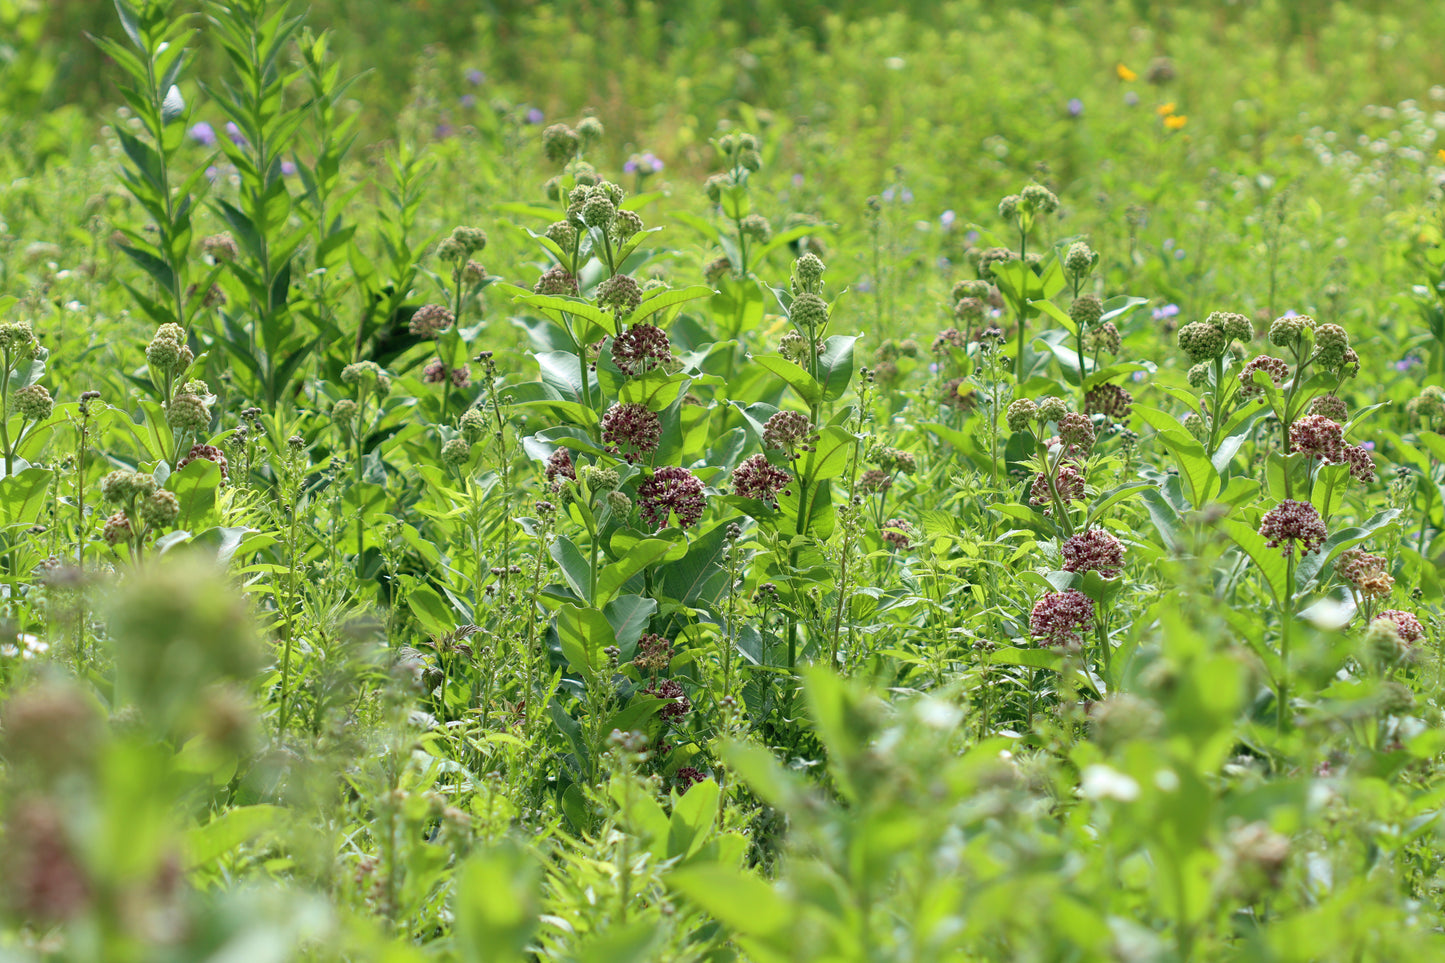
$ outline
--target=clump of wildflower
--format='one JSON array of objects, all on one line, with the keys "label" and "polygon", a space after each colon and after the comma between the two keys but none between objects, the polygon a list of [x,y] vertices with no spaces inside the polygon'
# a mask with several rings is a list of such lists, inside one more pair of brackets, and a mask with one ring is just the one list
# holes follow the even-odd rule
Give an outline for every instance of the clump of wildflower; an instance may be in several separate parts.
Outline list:
[{"label": "clump of wildflower", "polygon": [[1333,372],[1337,371],[1347,363],[1347,353],[1350,347],[1348,334],[1341,326],[1334,324],[1323,324],[1316,329],[1314,361],[1325,369]]},{"label": "clump of wildflower", "polygon": [[809,450],[807,443],[812,434],[812,426],[807,416],[800,412],[791,410],[782,410],[771,416],[765,424],[762,439],[765,448],[783,450],[791,457],[801,451]]},{"label": "clump of wildflower", "polygon": [[693,786],[707,779],[707,774],[692,766],[679,767],[674,776],[677,794],[681,796],[686,794]]},{"label": "clump of wildflower", "polygon": [[1060,442],[1070,455],[1086,456],[1092,449],[1096,440],[1096,434],[1092,423],[1087,415],[1071,412],[1058,421]]},{"label": "clump of wildflower", "polygon": [[791,280],[791,292],[796,296],[803,294],[818,294],[822,287],[822,281],[826,268],[822,259],[812,252],[806,252],[794,261]]},{"label": "clump of wildflower", "polygon": [[609,491],[615,489],[621,480],[615,469],[594,464],[581,466],[576,472],[576,478],[579,484],[585,487],[587,491],[594,493]]},{"label": "clump of wildflower", "polygon": [[1354,479],[1363,483],[1370,483],[1375,481],[1377,476],[1373,461],[1368,451],[1364,446],[1356,445],[1349,445],[1344,447],[1344,462],[1349,465],[1350,474]]},{"label": "clump of wildflower", "polygon": [[1071,305],[1069,311],[1070,318],[1082,329],[1086,330],[1095,327],[1100,321],[1103,314],[1103,303],[1097,295],[1091,294],[1084,294],[1074,300]]},{"label": "clump of wildflower", "polygon": [[912,453],[901,449],[884,446],[879,446],[870,450],[868,454],[869,460],[891,474],[899,473],[912,476],[917,470],[917,460]]},{"label": "clump of wildflower", "polygon": [[459,417],[458,426],[462,434],[469,442],[474,443],[480,440],[486,431],[485,416],[480,408],[470,407]]},{"label": "clump of wildflower", "polygon": [[966,349],[966,341],[964,336],[957,328],[948,328],[939,333],[933,341],[931,350],[936,354],[944,354],[953,349]]},{"label": "clump of wildflower", "polygon": [[763,454],[755,454],[747,459],[732,472],[732,480],[734,491],[741,497],[755,499],[775,505],[778,493],[784,489],[790,480],[790,474],[770,464]]},{"label": "clump of wildflower", "polygon": [[578,296],[580,291],[576,277],[565,268],[560,265],[555,265],[543,273],[534,285],[533,292],[539,294],[554,296]]},{"label": "clump of wildflower", "polygon": [[28,321],[0,323],[0,350],[12,365],[16,362],[33,356],[39,349],[39,344]]},{"label": "clump of wildflower", "polygon": [[1085,350],[1110,354],[1117,354],[1121,347],[1122,338],[1117,326],[1112,322],[1106,322],[1098,327],[1085,332],[1084,339]]},{"label": "clump of wildflower", "polygon": [[12,399],[17,413],[27,420],[42,421],[48,418],[52,412],[54,402],[48,390],[43,385],[34,384],[15,390]]},{"label": "clump of wildflower", "polygon": [[860,491],[867,494],[886,492],[893,486],[893,477],[891,472],[876,468],[866,470],[859,478],[858,486]]},{"label": "clump of wildflower", "polygon": [[953,309],[953,315],[956,321],[970,327],[983,319],[986,308],[985,302],[978,298],[968,297],[957,300]]},{"label": "clump of wildflower", "polygon": [[987,281],[992,281],[995,277],[994,268],[998,265],[1005,264],[1019,259],[1018,253],[1007,248],[995,247],[981,251],[978,256],[978,268],[981,278]]},{"label": "clump of wildflower", "polygon": [[224,232],[205,237],[201,242],[203,253],[217,262],[232,262],[239,256],[239,249],[237,243],[229,232]]},{"label": "clump of wildflower", "polygon": [[740,221],[739,228],[743,237],[760,242],[765,242],[771,238],[772,230],[770,223],[765,216],[756,213],[747,215]]},{"label": "clump of wildflower", "polygon": [[1365,650],[1378,662],[1389,664],[1408,659],[1413,655],[1412,648],[1401,636],[1396,623],[1388,619],[1378,618],[1370,622],[1364,633],[1363,639]]},{"label": "clump of wildflower", "polygon": [[1334,571],[1340,579],[1365,598],[1384,598],[1389,596],[1395,582],[1387,569],[1387,561],[1385,557],[1368,553],[1361,547],[1357,546],[1345,550],[1335,562]]},{"label": "clump of wildflower", "polygon": [[1186,355],[1192,364],[1214,360],[1222,355],[1226,346],[1228,339],[1222,327],[1206,322],[1192,322],[1180,328],[1177,334],[1177,344]]},{"label": "clump of wildflower", "polygon": [[1308,414],[1322,416],[1337,422],[1345,422],[1348,418],[1348,407],[1344,400],[1333,394],[1325,394],[1314,397],[1308,408]]},{"label": "clump of wildflower", "polygon": [[471,446],[465,439],[455,438],[447,441],[443,446],[441,452],[441,461],[448,466],[459,466],[470,460],[471,452]]},{"label": "clump of wildflower", "polygon": [[129,516],[123,512],[117,512],[108,517],[103,525],[102,537],[109,546],[114,547],[123,542],[129,543],[133,539],[134,535]]},{"label": "clump of wildflower", "polygon": [[1336,464],[1344,461],[1344,429],[1342,425],[1322,415],[1304,416],[1289,427],[1290,452],[1303,453],[1309,458],[1328,464]]},{"label": "clump of wildflower", "polygon": [[206,430],[211,422],[211,414],[209,402],[198,394],[183,392],[174,397],[167,406],[167,422],[174,431],[181,434],[190,433],[199,433]]},{"label": "clump of wildflower", "polygon": [[944,382],[940,390],[940,399],[943,404],[957,411],[970,411],[974,406],[975,402],[972,391],[965,393],[961,390],[968,385],[968,379],[961,376]]},{"label": "clump of wildflower", "polygon": [[1067,403],[1062,399],[1055,396],[1047,396],[1040,399],[1037,405],[1037,417],[1041,425],[1060,422],[1069,412]]},{"label": "clump of wildflower", "polygon": [[1096,528],[1070,537],[1063,542],[1061,549],[1064,562],[1064,571],[1082,573],[1094,571],[1104,578],[1113,578],[1118,576],[1122,570],[1124,558],[1124,547],[1118,538],[1103,529]]},{"label": "clump of wildflower", "polygon": [[547,459],[544,470],[544,476],[547,481],[555,483],[558,479],[571,480],[576,480],[577,476],[570,454],[569,450],[564,447],[558,447]]},{"label": "clump of wildflower", "polygon": [[1048,593],[1035,603],[1031,611],[1029,621],[1030,635],[1042,645],[1073,648],[1082,644],[1082,634],[1091,630],[1094,624],[1094,602],[1086,595],[1074,588],[1063,592]]},{"label": "clump of wildflower", "polygon": [[179,516],[180,510],[179,500],[173,492],[159,489],[140,504],[140,518],[151,528],[166,528],[173,524]]},{"label": "clump of wildflower", "polygon": [[355,385],[364,393],[374,389],[380,396],[389,393],[392,380],[377,363],[372,361],[360,361],[345,366],[341,373],[341,380],[345,383]]},{"label": "clump of wildflower", "polygon": [[629,402],[613,404],[604,414],[600,422],[603,444],[608,452],[619,456],[629,462],[634,463],[651,454],[657,449],[661,436],[661,418],[641,403]]},{"label": "clump of wildflower", "polygon": [[1037,405],[1029,398],[1020,398],[1010,403],[1005,414],[1007,424],[1010,431],[1019,432],[1029,430],[1031,422],[1037,417],[1038,411]]},{"label": "clump of wildflower", "polygon": [[561,164],[575,156],[580,146],[580,137],[578,131],[565,124],[552,124],[543,129],[542,134],[543,150],[548,160],[556,164]]},{"label": "clump of wildflower", "polygon": [[1414,614],[1400,610],[1385,610],[1375,617],[1374,622],[1386,621],[1393,624],[1402,642],[1408,645],[1414,645],[1424,641],[1425,637],[1425,631],[1421,622]]},{"label": "clump of wildflower", "polygon": [[1233,312],[1213,312],[1206,318],[1206,322],[1220,328],[1224,333],[1229,341],[1248,342],[1252,341],[1255,335],[1253,324],[1247,316]]},{"label": "clump of wildflower", "polygon": [[181,376],[194,360],[194,355],[186,343],[183,329],[178,324],[168,323],[160,326],[152,340],[147,346],[146,353],[148,364],[160,375]]},{"label": "clump of wildflower", "polygon": [[100,485],[102,500],[109,505],[129,505],[134,499],[147,497],[159,488],[154,476],[147,473],[117,470],[109,473],[103,478]]},{"label": "clump of wildflower", "polygon": [[1304,315],[1291,315],[1277,318],[1269,327],[1268,338],[1271,344],[1277,347],[1296,347],[1305,333],[1314,329],[1315,323],[1314,318]]},{"label": "clump of wildflower", "polygon": [[1122,421],[1130,415],[1132,408],[1133,395],[1120,385],[1106,383],[1097,385],[1086,392],[1084,402],[1084,410],[1087,415],[1101,414],[1114,421]]},{"label": "clump of wildflower", "polygon": [[1020,194],[1020,208],[1026,212],[1037,214],[1051,214],[1059,209],[1059,201],[1056,195],[1043,185],[1032,184],[1025,187]]},{"label": "clump of wildflower", "polygon": [[1239,393],[1242,398],[1253,398],[1263,394],[1264,388],[1254,382],[1254,372],[1263,371],[1268,375],[1276,388],[1281,387],[1289,373],[1289,366],[1286,361],[1261,354],[1244,365],[1239,374]]},{"label": "clump of wildflower", "polygon": [[177,472],[192,462],[198,460],[210,461],[218,466],[223,482],[229,479],[229,465],[228,460],[220,448],[206,444],[194,444],[189,450],[186,456],[177,462]]},{"label": "clump of wildflower", "polygon": [[908,549],[911,545],[912,525],[903,519],[893,518],[886,521],[881,530],[882,539],[895,550],[903,551]]},{"label": "clump of wildflower", "polygon": [[421,338],[433,339],[452,326],[455,322],[455,317],[449,309],[440,304],[426,304],[413,315],[409,324],[410,333]]},{"label": "clump of wildflower", "polygon": [[645,694],[667,701],[659,711],[657,716],[666,722],[673,723],[680,721],[690,710],[692,706],[681,684],[674,679],[663,679],[643,690]]},{"label": "clump of wildflower", "polygon": [[465,388],[471,385],[470,371],[468,365],[457,368],[449,368],[438,358],[432,358],[424,368],[422,382],[429,384],[439,384],[449,380],[454,387]]},{"label": "clump of wildflower", "polygon": [[1070,277],[1076,279],[1087,278],[1099,262],[1099,254],[1091,249],[1087,243],[1080,241],[1069,246],[1064,257],[1064,266],[1066,274]]},{"label": "clump of wildflower", "polygon": [[1412,422],[1428,429],[1439,428],[1445,420],[1445,388],[1432,385],[1424,388],[1421,393],[1406,404],[1406,412]]},{"label": "clump of wildflower", "polygon": [[642,302],[642,291],[635,279],[627,275],[618,274],[597,285],[597,295],[599,306],[613,312],[618,318],[625,318],[631,315]]},{"label": "clump of wildflower", "polygon": [[805,292],[795,297],[789,309],[789,318],[800,331],[807,331],[816,334],[821,332],[828,324],[828,307],[822,298],[810,292]]},{"label": "clump of wildflower", "polygon": [[669,640],[657,634],[647,633],[638,638],[637,653],[631,664],[641,671],[653,676],[668,669],[674,656],[674,649]]},{"label": "clump of wildflower", "polygon": [[1280,547],[1284,555],[1291,556],[1296,542],[1300,545],[1302,554],[1306,555],[1318,550],[1328,536],[1328,531],[1313,505],[1308,502],[1286,499],[1263,516],[1258,531],[1260,535],[1266,537],[1266,547]]},{"label": "clump of wildflower", "polygon": [[632,326],[614,338],[611,349],[614,362],[623,373],[632,376],[638,376],[655,369],[668,367],[673,361],[670,340],[661,329],[651,324],[640,323]]},{"label": "clump of wildflower", "polygon": [[686,529],[696,525],[702,517],[705,507],[704,486],[700,479],[686,469],[678,467],[665,467],[656,470],[638,486],[638,500],[643,521],[657,529],[663,528],[671,516],[676,515],[679,527]]},{"label": "clump of wildflower", "polygon": [[[1066,504],[1085,498],[1085,482],[1083,473],[1074,465],[1064,464],[1059,469],[1054,481],[1054,486],[1062,502]],[[1047,475],[1038,472],[1031,486],[1029,504],[1035,507],[1050,506],[1052,502]]]}]

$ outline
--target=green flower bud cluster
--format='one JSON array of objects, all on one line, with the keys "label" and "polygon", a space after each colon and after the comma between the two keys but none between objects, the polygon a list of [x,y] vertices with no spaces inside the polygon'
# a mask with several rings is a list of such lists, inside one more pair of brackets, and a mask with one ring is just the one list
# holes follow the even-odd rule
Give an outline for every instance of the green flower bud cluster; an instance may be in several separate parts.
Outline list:
[{"label": "green flower bud cluster", "polygon": [[194,363],[194,355],[185,342],[185,333],[178,324],[168,323],[160,326],[146,349],[147,360],[153,372],[160,377],[179,377]]},{"label": "green flower bud cluster", "polygon": [[761,168],[762,162],[759,139],[749,133],[737,132],[724,135],[715,142],[718,150],[730,163],[747,171],[755,172]]},{"label": "green flower bud cluster", "polygon": [[576,471],[578,484],[585,487],[588,492],[594,494],[615,490],[620,482],[619,475],[615,469],[592,464],[580,466]]},{"label": "green flower bud cluster", "polygon": [[1047,396],[1037,401],[1036,417],[1041,427],[1052,422],[1057,423],[1070,413],[1069,407],[1063,399],[1053,396]]},{"label": "green flower bud cluster", "polygon": [[474,444],[481,440],[486,431],[486,421],[482,409],[475,407],[470,407],[459,417],[458,426],[464,438],[470,443]]},{"label": "green flower bud cluster", "polygon": [[611,238],[614,244],[624,243],[639,233],[644,229],[644,223],[639,215],[633,210],[621,209],[617,211],[611,232]]},{"label": "green flower bud cluster", "polygon": [[1254,338],[1255,334],[1252,322],[1245,315],[1232,312],[1212,312],[1205,321],[1222,329],[1227,339],[1237,342],[1251,342]]},{"label": "green flower bud cluster", "polygon": [[904,450],[885,446],[878,446],[869,451],[867,458],[871,462],[890,474],[895,473],[912,476],[917,470],[917,461],[913,454]]},{"label": "green flower bud cluster", "polygon": [[994,270],[995,266],[1018,260],[1019,256],[1017,252],[1001,247],[996,247],[980,251],[978,257],[978,267],[981,277],[985,280],[991,281],[994,277]]},{"label": "green flower bud cluster", "polygon": [[15,409],[25,420],[42,421],[49,417],[53,409],[53,400],[48,390],[40,385],[31,385],[14,391],[12,399]]},{"label": "green flower bud cluster", "polygon": [[159,486],[153,476],[144,472],[117,470],[109,473],[100,481],[101,495],[104,504],[128,508],[137,498],[147,498],[156,492]]},{"label": "green flower bud cluster", "polygon": [[349,364],[341,371],[341,379],[344,383],[356,385],[363,394],[374,390],[380,395],[386,395],[390,391],[391,379],[377,363],[369,360]]},{"label": "green flower bud cluster", "polygon": [[358,415],[359,407],[356,401],[349,399],[341,399],[332,404],[331,415],[333,422],[342,427],[349,430]]},{"label": "green flower bud cluster", "polygon": [[1192,364],[1213,361],[1222,355],[1229,340],[1221,326],[1206,322],[1192,322],[1180,328],[1177,334],[1178,347],[1183,351]]},{"label": "green flower bud cluster", "polygon": [[1066,274],[1073,279],[1083,279],[1089,276],[1099,261],[1099,254],[1091,249],[1086,242],[1076,242],[1067,249],[1064,258],[1064,266]]},{"label": "green flower bud cluster", "polygon": [[971,279],[956,281],[951,291],[952,298],[955,302],[970,298],[988,302],[992,294],[991,286],[987,281]]},{"label": "green flower bud cluster", "polygon": [[1269,327],[1268,338],[1271,344],[1278,347],[1297,347],[1306,333],[1312,332],[1315,326],[1314,318],[1302,315],[1277,318]]},{"label": "green flower bud cluster", "polygon": [[1407,402],[1406,407],[1407,414],[1413,423],[1430,430],[1438,430],[1445,425],[1445,389],[1432,385],[1424,388],[1421,394]]},{"label": "green flower bud cluster", "polygon": [[589,144],[602,138],[605,132],[604,125],[596,116],[586,116],[581,119],[577,125],[576,132],[583,140],[585,144]]},{"label": "green flower bud cluster", "polygon": [[752,240],[764,243],[770,239],[772,234],[771,226],[767,218],[760,214],[749,214],[742,219],[739,226],[743,237]]},{"label": "green flower bud cluster", "polygon": [[558,221],[550,224],[545,233],[546,237],[554,242],[563,252],[571,252],[577,238],[577,231],[575,227],[566,221]]},{"label": "green flower bud cluster", "polygon": [[816,294],[806,292],[796,296],[789,307],[789,317],[798,332],[815,338],[820,337],[828,322],[828,307],[826,302]]},{"label": "green flower bud cluster", "polygon": [[1104,312],[1102,300],[1095,294],[1082,294],[1071,303],[1069,311],[1070,318],[1083,330],[1091,329],[1100,323]]},{"label": "green flower bud cluster", "polygon": [[1006,410],[1006,421],[1010,431],[1019,432],[1029,430],[1031,424],[1038,415],[1038,407],[1031,399],[1021,398],[1012,402]]},{"label": "green flower bud cluster", "polygon": [[[178,434],[199,434],[205,432],[211,424],[210,396],[203,382],[191,382],[168,403],[166,413],[168,425]],[[201,391],[189,390],[199,383]]]},{"label": "green flower bud cluster", "polygon": [[1120,351],[1122,340],[1121,335],[1116,326],[1113,322],[1105,322],[1097,327],[1086,331],[1084,337],[1084,346],[1087,351],[1111,354],[1116,354]]},{"label": "green flower bud cluster", "polygon": [[445,261],[453,263],[464,262],[474,254],[484,249],[488,240],[485,231],[479,228],[462,226],[457,226],[451,233],[437,248],[437,256]]},{"label": "green flower bud cluster", "polygon": [[596,292],[599,307],[613,312],[619,319],[628,317],[640,306],[642,299],[641,289],[634,278],[627,275],[617,274],[598,285]]},{"label": "green flower bud cluster", "polygon": [[39,349],[39,344],[29,323],[21,321],[0,324],[0,351],[12,367],[17,363],[31,358]]},{"label": "green flower bud cluster", "polygon": [[1315,349],[1313,360],[1323,368],[1332,372],[1338,372],[1348,362],[1347,353],[1350,349],[1349,337],[1344,328],[1335,324],[1325,324],[1317,327],[1315,334]]},{"label": "green flower bud cluster", "polygon": [[544,128],[542,132],[543,151],[549,161],[556,164],[562,164],[571,159],[576,155],[581,145],[581,137],[578,131],[565,124],[553,124]]},{"label": "green flower bud cluster", "polygon": [[824,263],[817,255],[809,252],[796,259],[793,266],[791,285],[794,296],[808,293],[816,295],[821,291],[822,279],[826,269]]},{"label": "green flower bud cluster", "polygon": [[147,526],[154,529],[167,528],[174,524],[180,513],[179,500],[175,494],[166,490],[158,490],[145,499],[140,506],[140,516]]},{"label": "green flower bud cluster", "polygon": [[457,467],[469,461],[471,453],[471,447],[465,439],[456,438],[448,441],[443,445],[441,452],[441,459],[444,464],[453,467]]}]

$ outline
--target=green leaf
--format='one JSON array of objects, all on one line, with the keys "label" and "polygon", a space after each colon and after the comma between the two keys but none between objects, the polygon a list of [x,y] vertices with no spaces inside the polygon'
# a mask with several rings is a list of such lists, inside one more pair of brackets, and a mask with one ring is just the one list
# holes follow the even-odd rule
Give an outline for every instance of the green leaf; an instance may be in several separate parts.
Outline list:
[{"label": "green leaf", "polygon": [[584,609],[567,602],[559,608],[557,616],[557,628],[563,654],[571,668],[586,678],[590,678],[594,671],[602,662],[602,649],[615,643],[615,633],[603,613],[595,609]]},{"label": "green leaf", "polygon": [[684,541],[665,538],[647,538],[630,545],[618,560],[605,565],[599,574],[598,581],[597,597],[594,601],[605,602],[613,597],[627,581],[649,566],[660,561],[672,561],[682,557],[687,550],[687,545]]},{"label": "green leaf", "polygon": [[988,657],[990,664],[1003,664],[1045,669],[1056,669],[1061,665],[1064,655],[1062,651],[1056,649],[1040,648],[1004,647],[994,651]]},{"label": "green leaf", "polygon": [[54,472],[47,468],[27,467],[9,476],[0,479],[0,514],[6,526],[17,524],[33,525],[38,521],[47,503],[47,495]]},{"label": "green leaf", "polygon": [[581,600],[589,604],[594,601],[591,595],[592,565],[569,537],[560,534],[552,542],[549,548],[550,555],[559,565],[567,583]]},{"label": "green leaf", "polygon": [[520,959],[525,955],[541,913],[541,870],[532,852],[519,843],[508,841],[479,847],[456,872],[456,892],[453,903],[453,944],[460,963],[489,963],[493,961]]},{"label": "green leaf", "polygon": [[1176,430],[1160,431],[1156,437],[1172,453],[1181,473],[1189,483],[1191,504],[1196,508],[1201,508],[1211,499],[1217,487],[1219,476],[1200,442],[1191,435]]},{"label": "green leaf", "polygon": [[1220,524],[1233,541],[1254,560],[1277,604],[1286,602],[1291,598],[1290,589],[1287,583],[1287,564],[1280,547],[1267,547],[1266,539],[1250,526],[1232,519],[1224,519]]},{"label": "green leaf", "polygon": [[412,590],[407,597],[408,606],[427,632],[435,636],[446,635],[457,628],[456,614],[437,592],[428,586],[422,585]]},{"label": "green leaf", "polygon": [[206,526],[215,518],[217,494],[222,480],[219,466],[209,460],[197,458],[171,474],[166,482],[167,488],[175,493],[180,504],[180,513],[175,524],[179,527],[193,530]]},{"label": "green leaf", "polygon": [[818,358],[818,373],[823,387],[822,400],[826,402],[838,400],[845,393],[850,383],[854,368],[854,347],[859,337],[835,335],[826,339],[823,351]]},{"label": "green leaf", "polygon": [[191,829],[187,835],[187,866],[192,869],[202,868],[246,843],[253,841],[266,832],[280,829],[290,822],[291,811],[281,806],[258,804],[238,807],[226,811],[204,825]]},{"label": "green leaf", "polygon": [[811,376],[808,372],[792,361],[779,354],[770,353],[751,356],[752,360],[757,366],[778,376],[797,393],[803,402],[810,407],[819,404],[823,399],[823,386]]},{"label": "green leaf", "polygon": [[639,595],[625,595],[612,600],[605,605],[603,611],[613,629],[617,644],[622,651],[624,659],[630,658],[633,653],[632,648],[646,629],[651,618],[657,612],[658,606],[657,600]]},{"label": "green leaf", "polygon": [[782,937],[793,921],[793,908],[772,887],[757,877],[735,869],[716,865],[702,865],[678,870],[668,876],[668,884],[708,914],[735,931],[755,937]]},{"label": "green leaf", "polygon": [[646,297],[630,319],[631,323],[635,324],[655,314],[684,303],[713,296],[715,292],[712,288],[702,285],[694,285],[681,289],[665,290],[650,297]]}]

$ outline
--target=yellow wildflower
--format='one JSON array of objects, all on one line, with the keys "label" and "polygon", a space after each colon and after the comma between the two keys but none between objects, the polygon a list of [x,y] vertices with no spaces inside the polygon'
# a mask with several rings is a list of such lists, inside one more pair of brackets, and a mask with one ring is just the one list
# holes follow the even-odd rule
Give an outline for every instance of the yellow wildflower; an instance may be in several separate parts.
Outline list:
[{"label": "yellow wildflower", "polygon": [[1161,105],[1156,108],[1156,113],[1162,117],[1168,117],[1175,113],[1176,105],[1173,101],[1165,104]]},{"label": "yellow wildflower", "polygon": [[1125,82],[1132,82],[1137,78],[1137,74],[1128,68],[1124,63],[1121,62],[1116,65],[1116,73],[1119,79]]},{"label": "yellow wildflower", "polygon": [[1437,150],[1437,155],[1442,162],[1445,162],[1445,148]]},{"label": "yellow wildflower", "polygon": [[1170,130],[1176,131],[1182,129],[1186,124],[1188,119],[1186,115],[1169,115],[1164,118],[1164,125]]}]

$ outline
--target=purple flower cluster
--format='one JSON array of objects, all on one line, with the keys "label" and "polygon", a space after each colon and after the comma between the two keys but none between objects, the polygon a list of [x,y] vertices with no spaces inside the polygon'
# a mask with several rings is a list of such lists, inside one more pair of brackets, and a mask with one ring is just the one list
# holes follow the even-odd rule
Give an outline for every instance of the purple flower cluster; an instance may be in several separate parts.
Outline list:
[{"label": "purple flower cluster", "polygon": [[608,452],[621,457],[630,463],[635,463],[656,451],[661,437],[661,420],[658,414],[650,410],[643,403],[616,403],[603,414],[600,424],[603,444]]},{"label": "purple flower cluster", "polygon": [[409,326],[410,333],[416,336],[429,339],[435,338],[454,324],[456,318],[449,309],[440,304],[428,304],[418,309],[412,317]]},{"label": "purple flower cluster", "polygon": [[776,504],[777,494],[791,481],[788,473],[770,464],[765,455],[755,454],[738,466],[732,473],[732,481],[735,493],[739,496]]},{"label": "purple flower cluster", "polygon": [[659,530],[666,526],[670,516],[675,515],[680,527],[685,529],[695,525],[701,520],[705,507],[704,487],[702,482],[688,470],[680,467],[664,467],[658,469],[638,487],[638,496],[643,521]]},{"label": "purple flower cluster", "polygon": [[1416,644],[1424,640],[1425,636],[1424,627],[1417,617],[1411,613],[1400,610],[1387,610],[1380,613],[1372,622],[1387,621],[1393,624],[1401,641],[1410,645]]},{"label": "purple flower cluster", "polygon": [[1295,541],[1301,544],[1303,554],[1308,554],[1319,549],[1328,535],[1328,531],[1313,505],[1307,502],[1286,499],[1263,516],[1257,533],[1266,538],[1266,547],[1281,547],[1284,555],[1292,555]]},{"label": "purple flower cluster", "polygon": [[666,334],[658,327],[644,322],[632,326],[613,339],[612,350],[613,361],[623,373],[635,377],[670,364],[673,359],[670,342]]},{"label": "purple flower cluster", "polygon": [[1124,546],[1117,537],[1102,529],[1090,529],[1065,540],[1061,547],[1065,571],[1080,573],[1095,571],[1103,578],[1115,578],[1121,573],[1124,561]]},{"label": "purple flower cluster", "polygon": [[1082,633],[1092,629],[1094,622],[1094,602],[1087,596],[1074,588],[1066,591],[1045,594],[1033,607],[1029,619],[1030,635],[1042,645],[1051,646],[1076,647],[1082,643]]}]

